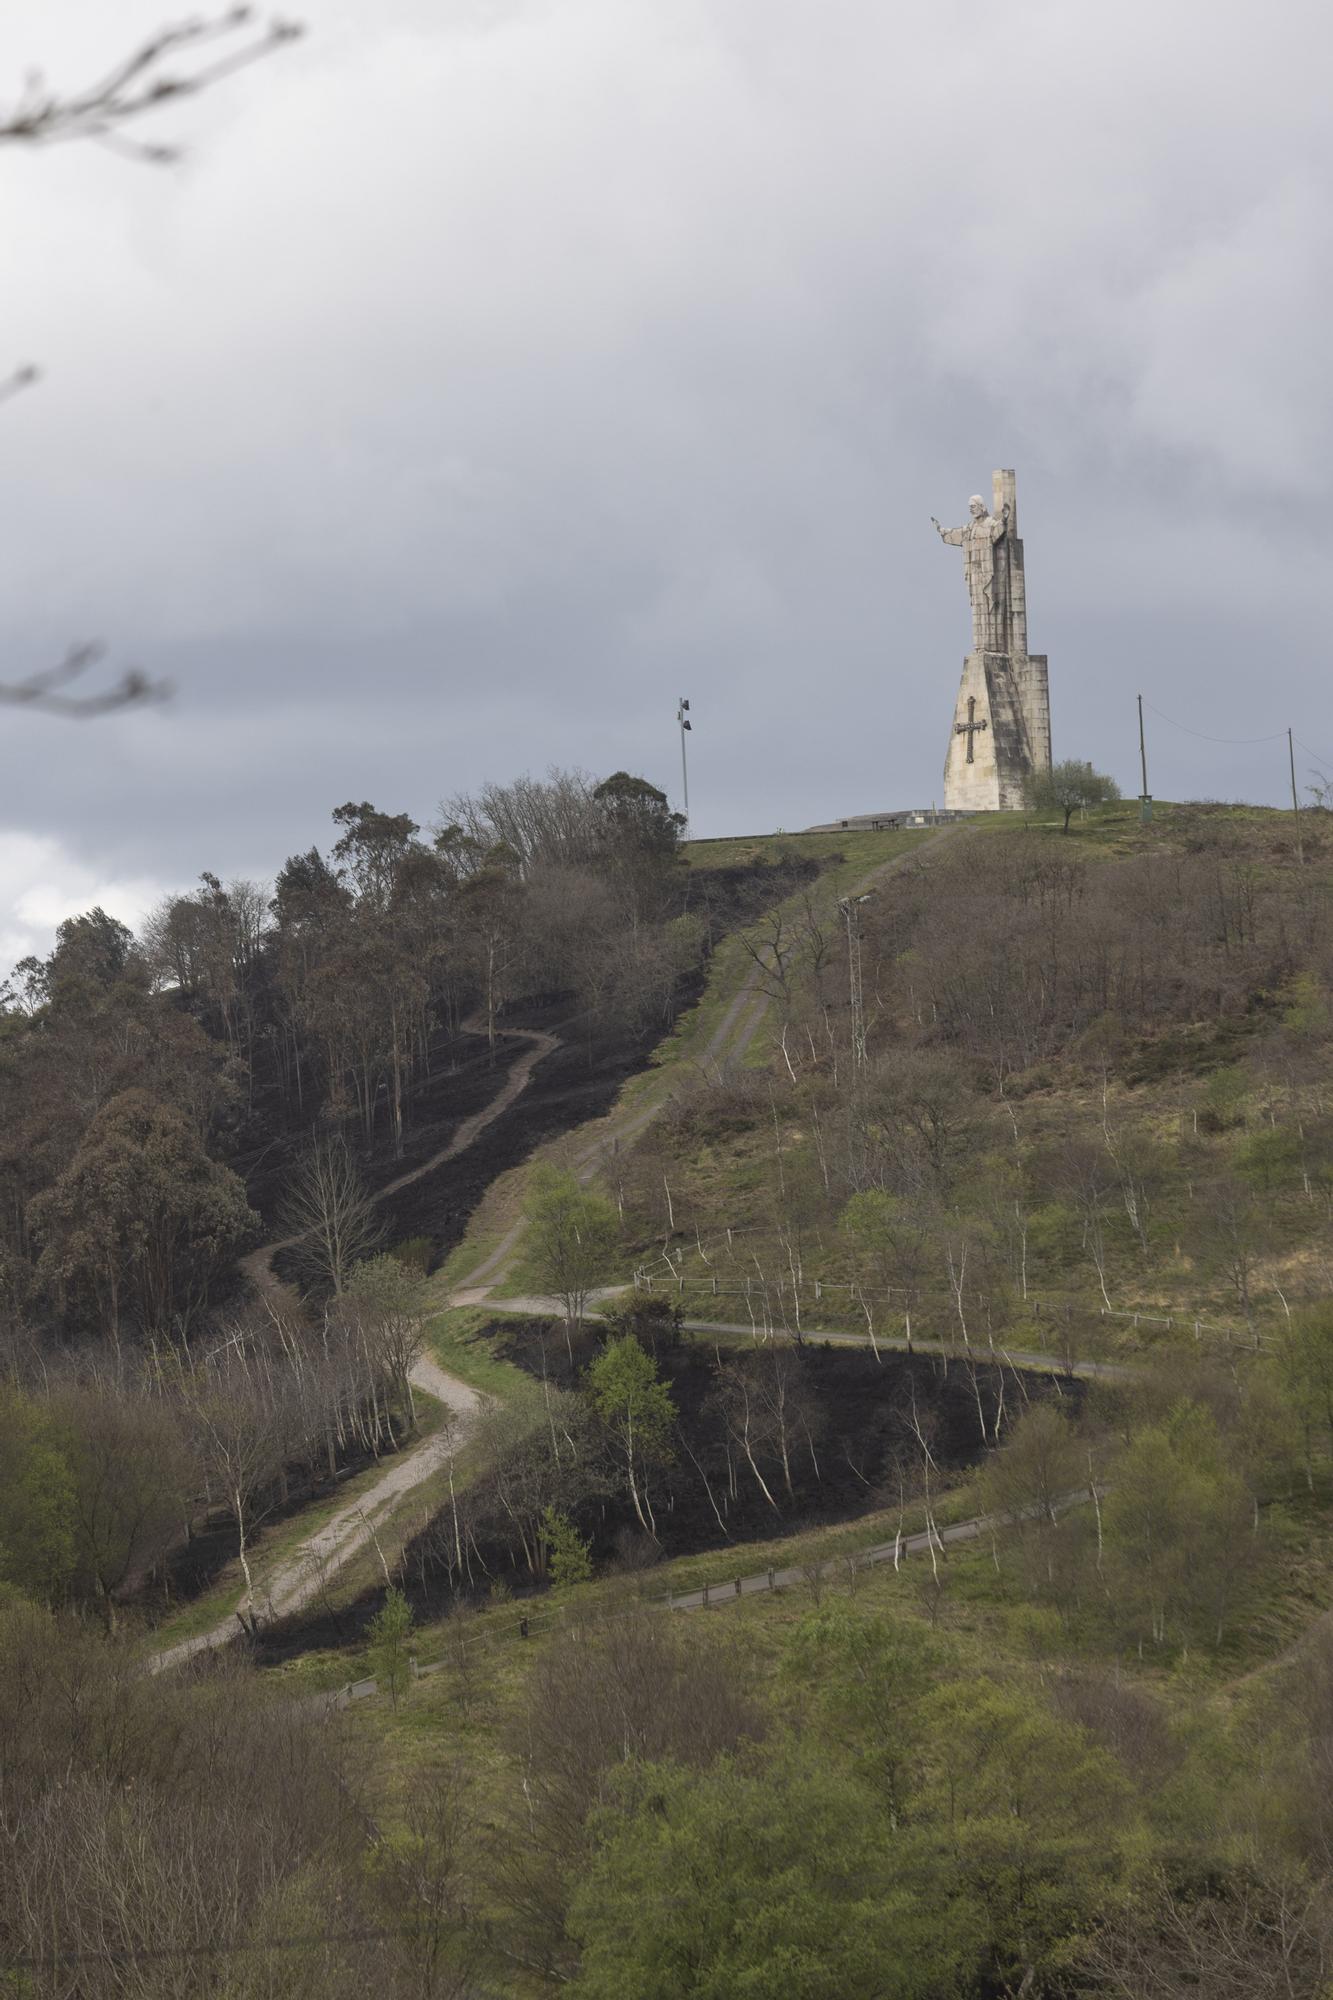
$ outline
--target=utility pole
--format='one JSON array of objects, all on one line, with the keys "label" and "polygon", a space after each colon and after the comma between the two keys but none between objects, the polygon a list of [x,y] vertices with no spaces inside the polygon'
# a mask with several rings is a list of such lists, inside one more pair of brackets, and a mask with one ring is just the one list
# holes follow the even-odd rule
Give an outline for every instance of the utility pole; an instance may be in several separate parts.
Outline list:
[{"label": "utility pole", "polygon": [[1150,823],[1152,818],[1152,799],[1149,793],[1146,763],[1146,749],[1143,710],[1143,698],[1141,694],[1137,696],[1142,778],[1142,791],[1140,796],[1141,822],[1145,824]]},{"label": "utility pole", "polygon": [[1298,864],[1303,865],[1303,843],[1294,765],[1294,747],[1292,730],[1289,726],[1287,731],[1289,747],[1289,761],[1293,810],[1295,818],[1296,840]]},{"label": "utility pole", "polygon": [[689,719],[690,701],[685,698],[679,698],[677,719],[680,726],[684,812],[687,820],[689,813],[688,775],[686,752],[686,732],[691,731],[691,723]]},{"label": "utility pole", "polygon": [[875,892],[871,891],[856,898],[839,898],[839,906],[846,920],[849,960],[849,989],[854,1067],[860,1073],[868,1067],[863,1000],[863,986],[860,921],[857,912],[859,905],[871,899]]}]

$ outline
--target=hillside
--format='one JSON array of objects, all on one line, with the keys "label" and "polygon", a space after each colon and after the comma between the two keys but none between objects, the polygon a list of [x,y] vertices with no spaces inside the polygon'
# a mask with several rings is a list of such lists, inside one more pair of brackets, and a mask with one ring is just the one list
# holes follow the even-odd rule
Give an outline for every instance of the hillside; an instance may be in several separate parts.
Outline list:
[{"label": "hillside", "polygon": [[[934,833],[823,835],[685,848],[670,908],[704,895],[714,933],[668,1035],[632,1051],[540,991],[504,1006],[494,1070],[468,1058],[422,1085],[415,1136],[362,1154],[366,1194],[389,1181],[379,1251],[348,1283],[357,1327],[381,1329],[386,1434],[362,1413],[342,1488],[348,1547],[285,1617],[260,1617],[248,1671],[223,1667],[173,1691],[187,1734],[219,1685],[264,1732],[298,1693],[355,1688],[335,1714],[301,1705],[310,1771],[347,1759],[375,1836],[337,1810],[318,1832],[276,1766],[264,1794],[291,1847],[260,1899],[271,1937],[328,1881],[366,1942],[325,1940],[306,1968],[323,1993],[374,1977],[389,1990],[489,1994],[739,1991],[963,1996],[1311,1992],[1333,1931],[1322,1870],[1333,1471],[1329,925],[1333,856],[1323,815],[1307,815],[1300,859],[1283,816],[1233,807],[1106,808],[1062,831],[1006,815]],[[253,1526],[256,1608],[298,1574],[336,1488],[303,1509],[295,1462]],[[438,1394],[465,1381],[486,1399],[463,1428],[418,1395],[419,1444],[401,1400],[423,1326]],[[284,1340],[298,1350],[347,1316],[298,1256]],[[229,1621],[240,1583],[233,1565],[155,1643]],[[494,1123],[509,1071],[514,1029],[543,1043]],[[91,1671],[93,1643],[50,1628],[74,1674]],[[415,1473],[383,1504],[381,1454]],[[32,1693],[14,1699],[23,1730],[51,1727]],[[130,1677],[108,1695],[127,1718],[147,1700]]]}]

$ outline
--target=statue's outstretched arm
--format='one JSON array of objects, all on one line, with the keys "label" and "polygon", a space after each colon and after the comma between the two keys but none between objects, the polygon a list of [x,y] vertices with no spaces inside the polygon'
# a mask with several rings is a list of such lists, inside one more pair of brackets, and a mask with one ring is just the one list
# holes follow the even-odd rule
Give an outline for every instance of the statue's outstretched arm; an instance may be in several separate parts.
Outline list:
[{"label": "statue's outstretched arm", "polygon": [[935,518],[931,517],[932,523],[943,542],[950,545],[962,547],[963,543],[964,531],[961,527],[945,530]]}]

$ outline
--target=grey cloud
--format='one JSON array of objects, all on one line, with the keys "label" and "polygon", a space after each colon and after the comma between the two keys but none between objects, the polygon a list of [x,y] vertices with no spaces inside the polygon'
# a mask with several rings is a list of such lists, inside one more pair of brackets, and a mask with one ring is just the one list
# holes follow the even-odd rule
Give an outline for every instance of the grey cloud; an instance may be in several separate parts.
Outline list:
[{"label": "grey cloud", "polygon": [[[1133,776],[1133,693],[1215,736],[1322,731],[1323,514],[1333,433],[1320,336],[1331,293],[1324,86],[1333,34],[1323,9],[1294,3],[1266,24],[1239,0],[1083,9],[1036,0],[915,10],[791,0],[568,0],[499,6],[311,0],[307,42],[190,111],[187,167],[155,176],[87,151],[3,162],[9,341],[48,365],[47,384],[5,413],[3,657],[29,665],[92,633],[179,685],[173,713],[80,730],[0,717],[0,821],[132,877],[184,883],[203,866],[269,873],[351,793],[426,815],[450,791],[551,760],[637,768],[676,788],[675,696],[696,701],[692,795],[702,831],[786,824],[935,795],[967,618],[959,577],[928,531],[1003,463],[1018,466],[1034,640],[1051,653],[1057,746]],[[78,75],[158,10],[24,2],[6,33],[15,73],[34,52]],[[1157,729],[1154,782],[1161,793],[1282,795],[1269,747],[1235,751]]]}]

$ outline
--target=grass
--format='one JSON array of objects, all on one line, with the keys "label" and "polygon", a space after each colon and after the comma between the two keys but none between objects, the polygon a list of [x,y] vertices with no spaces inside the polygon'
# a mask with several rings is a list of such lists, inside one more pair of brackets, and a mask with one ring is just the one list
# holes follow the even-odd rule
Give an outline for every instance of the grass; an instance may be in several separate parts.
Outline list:
[{"label": "grass", "polygon": [[[267,1528],[262,1525],[252,1534],[250,1552],[255,1598],[261,1602],[274,1570],[335,1515],[371,1491],[391,1461],[383,1459],[338,1482],[335,1490]],[[209,1631],[234,1615],[246,1592],[238,1558],[231,1557],[211,1587],[153,1629],[153,1650],[161,1650]],[[444,1407],[434,1398],[417,1390],[418,1428],[407,1449],[411,1450],[435,1433],[444,1419]],[[355,1562],[354,1557],[337,1573],[341,1590]],[[388,1545],[392,1531],[387,1524],[377,1522],[377,1530]]]},{"label": "grass", "polygon": [[481,1306],[450,1309],[429,1321],[429,1338],[431,1350],[441,1367],[483,1394],[502,1398],[530,1381],[522,1370],[496,1356],[484,1336],[494,1316]]},{"label": "grass", "polygon": [[761,834],[726,839],[690,841],[684,844],[683,855],[688,867],[700,869],[751,867],[757,864],[777,865],[794,857],[804,861],[812,859],[826,864],[840,859],[859,860],[862,866],[872,865],[878,843],[910,841],[920,833],[875,832],[867,829],[849,829],[832,831]]},{"label": "grass", "polygon": [[[492,1700],[514,1697],[543,1641],[573,1627],[595,1626],[636,1600],[662,1607],[663,1614],[691,1622],[709,1615],[700,1609],[667,1614],[664,1599],[709,1586],[744,1652],[746,1673],[774,1664],[791,1629],[823,1599],[853,1602],[866,1613],[881,1611],[936,1623],[961,1656],[988,1673],[1002,1666],[1043,1677],[1052,1665],[1085,1666],[1115,1661],[1119,1674],[1175,1696],[1187,1710],[1207,1699],[1222,1715],[1275,1669],[1315,1619],[1333,1607],[1333,1498],[1326,1478],[1317,1494],[1276,1502],[1265,1510],[1267,1553],[1219,1648],[1166,1645],[1138,1656],[1092,1607],[1066,1621],[1025,1594],[1002,1537],[996,1550],[989,1538],[949,1546],[941,1559],[942,1589],[932,1608],[932,1566],[921,1552],[869,1569],[849,1569],[836,1559],[891,1540],[901,1521],[897,1508],[829,1528],[702,1553],[632,1574],[603,1578],[570,1592],[492,1605],[468,1621],[468,1658]],[[415,1712],[420,1729],[450,1704],[448,1669],[416,1683],[392,1722],[388,1701],[377,1697],[364,1705],[371,1734],[381,1725],[398,1738],[405,1708]],[[811,1568],[824,1564],[824,1575],[738,1599],[729,1590],[734,1579],[774,1568]],[[339,1685],[366,1671],[364,1654],[313,1656],[301,1671],[310,1684]],[[975,1487],[962,1485],[940,1494],[934,1512],[941,1529],[980,1512]],[[446,1619],[419,1627],[415,1651],[424,1666],[447,1660]],[[911,1505],[901,1519],[905,1536],[925,1526],[920,1504]],[[520,1633],[520,1617],[529,1623],[527,1644]]]},{"label": "grass", "polygon": [[[626,1082],[609,1114],[537,1150],[529,1161],[505,1175],[486,1196],[464,1238],[447,1259],[439,1275],[448,1289],[460,1287],[498,1244],[521,1203],[528,1173],[538,1159],[567,1163],[604,1134],[609,1138],[622,1120],[661,1106],[691,1067],[702,1075],[706,1051],[754,963],[737,934],[721,940],[709,963],[704,993],[694,1007],[683,1013],[654,1052],[650,1066]],[[685,855],[692,866],[732,865],[758,858],[777,859],[786,842],[802,842],[801,853],[812,853],[825,864],[817,881],[792,893],[776,907],[793,914],[812,890],[827,907],[875,869],[920,845],[921,833],[850,832],[833,834],[756,836],[752,851],[743,844],[739,853],[731,842],[691,843]],[[501,1296],[515,1296],[533,1288],[520,1252],[492,1288]],[[742,1009],[737,1026],[744,1022],[749,1009]]]},{"label": "grass", "polygon": [[1288,809],[1236,803],[1177,802],[1154,800],[1152,822],[1142,824],[1137,797],[1094,808],[1072,819],[1066,836],[1060,818],[1039,819],[1021,811],[987,814],[976,824],[988,835],[1009,836],[1033,833],[1064,842],[1072,848],[1091,849],[1108,858],[1159,848],[1176,847],[1202,827],[1216,828],[1219,824],[1240,827],[1271,824],[1274,834],[1295,836],[1292,816]]},{"label": "grass", "polygon": [[503,1227],[496,1225],[469,1231],[465,1236],[450,1252],[433,1276],[445,1292],[465,1286],[469,1278],[476,1269],[498,1246],[504,1235]]}]

